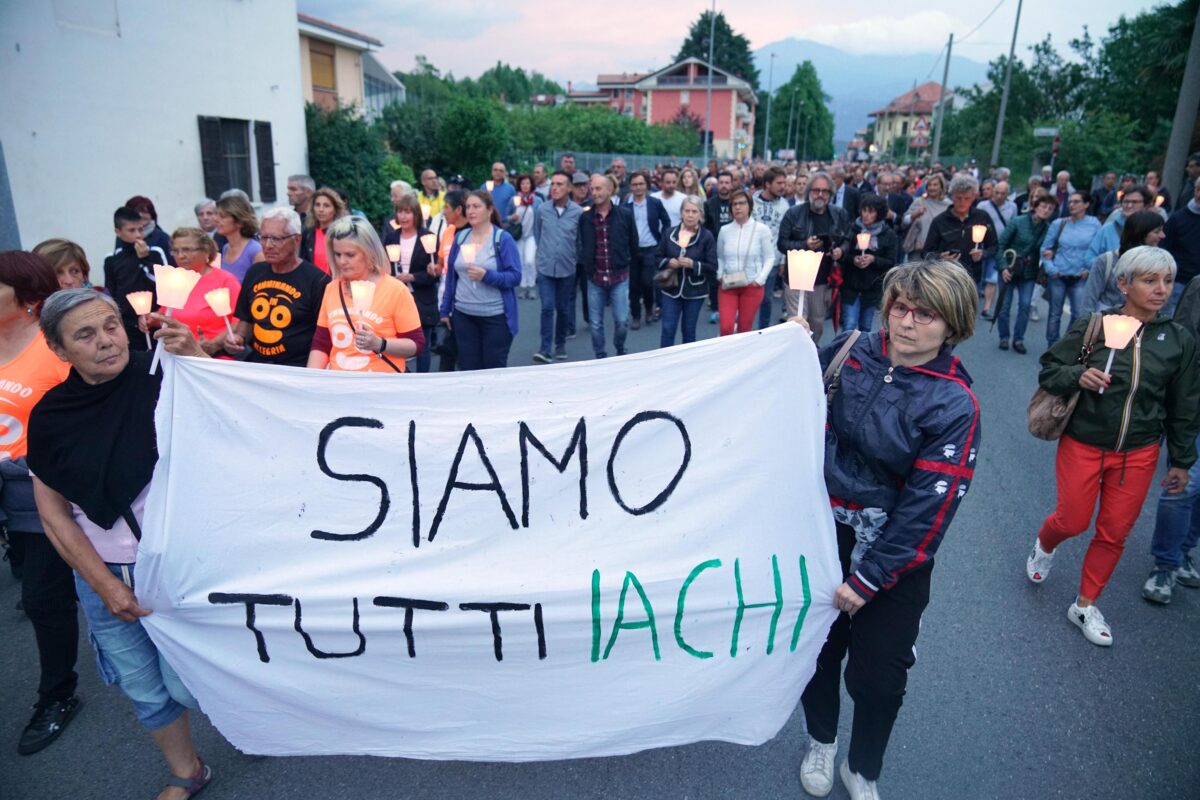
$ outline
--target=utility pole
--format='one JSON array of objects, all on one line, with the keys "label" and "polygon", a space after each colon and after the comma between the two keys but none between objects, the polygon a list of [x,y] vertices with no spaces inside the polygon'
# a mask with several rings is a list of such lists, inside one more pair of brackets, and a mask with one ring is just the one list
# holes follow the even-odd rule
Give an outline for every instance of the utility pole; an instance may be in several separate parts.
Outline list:
[{"label": "utility pole", "polygon": [[805,114],[805,119],[803,143],[803,152],[804,158],[803,160],[807,162],[808,158],[807,146],[809,125],[809,116]]},{"label": "utility pole", "polygon": [[998,166],[1002,136],[1010,87],[1015,51],[1023,0],[1018,0],[1018,4],[1011,42],[999,111],[993,147],[989,166],[994,167]]},{"label": "utility pole", "polygon": [[939,160],[940,143],[943,125],[948,78],[953,41],[952,32],[949,36],[940,95],[938,105],[938,111],[934,138],[931,156],[931,164]]},{"label": "utility pole", "polygon": [[773,67],[776,54],[772,53],[770,57],[768,104],[764,134],[763,157],[769,160],[770,156],[769,142],[772,102],[773,96]]},{"label": "utility pole", "polygon": [[[915,116],[915,107],[918,99],[917,86],[917,82],[914,78],[912,93],[912,99],[908,116],[910,120]],[[909,158],[912,135],[911,126],[905,138],[905,162],[908,162]]]},{"label": "utility pole", "polygon": [[711,122],[711,111],[715,33],[716,0],[713,0],[710,16],[710,27],[707,88],[706,95],[706,104],[704,141],[704,161],[706,165],[709,160],[710,148],[710,142],[712,137]]},{"label": "utility pole", "polygon": [[793,90],[789,106],[789,113],[788,126],[785,144],[785,148],[789,149],[793,149],[792,129],[793,115],[796,105],[796,96],[799,90]]},{"label": "utility pole", "polygon": [[1197,108],[1200,103],[1200,11],[1198,11],[1178,98],[1161,181],[1171,193],[1173,199],[1179,198],[1184,186],[1181,177],[1186,161],[1188,148],[1196,120]]}]

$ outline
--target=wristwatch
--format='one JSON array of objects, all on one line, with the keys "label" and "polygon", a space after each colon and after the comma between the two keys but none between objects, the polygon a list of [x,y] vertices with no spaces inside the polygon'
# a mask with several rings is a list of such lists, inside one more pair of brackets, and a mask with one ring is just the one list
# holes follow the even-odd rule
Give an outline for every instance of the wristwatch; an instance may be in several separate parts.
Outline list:
[{"label": "wristwatch", "polygon": [[386,354],[387,343],[387,339],[381,336],[381,343],[378,350],[378,354],[382,356]]}]

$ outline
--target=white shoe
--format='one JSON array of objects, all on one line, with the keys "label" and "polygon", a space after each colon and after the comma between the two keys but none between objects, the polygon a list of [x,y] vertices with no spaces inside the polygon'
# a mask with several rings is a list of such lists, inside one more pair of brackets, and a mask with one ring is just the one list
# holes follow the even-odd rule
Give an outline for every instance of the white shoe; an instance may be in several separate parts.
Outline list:
[{"label": "white shoe", "polygon": [[1030,581],[1037,583],[1045,581],[1049,574],[1054,555],[1053,551],[1047,552],[1041,548],[1039,539],[1035,538],[1035,543],[1030,555],[1027,560],[1027,575]]},{"label": "white shoe", "polygon": [[850,770],[848,765],[848,761],[844,761],[841,765],[840,770],[841,779],[847,790],[851,800],[881,800],[878,792],[876,782],[868,780]]},{"label": "white shoe", "polygon": [[1068,610],[1068,617],[1076,626],[1080,628],[1084,635],[1091,643],[1101,646],[1111,646],[1113,642],[1111,631],[1103,616],[1095,606],[1080,607],[1073,602]]},{"label": "white shoe", "polygon": [[834,765],[837,749],[837,741],[830,744],[820,743],[810,737],[809,747],[801,766],[801,783],[806,792],[815,797],[826,797],[832,789],[834,776]]}]

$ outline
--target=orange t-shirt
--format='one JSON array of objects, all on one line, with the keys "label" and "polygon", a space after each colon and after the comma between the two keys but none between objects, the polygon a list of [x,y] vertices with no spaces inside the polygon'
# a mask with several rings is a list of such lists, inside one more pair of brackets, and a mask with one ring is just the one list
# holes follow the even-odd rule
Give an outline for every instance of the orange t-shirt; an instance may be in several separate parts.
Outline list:
[{"label": "orange t-shirt", "polygon": [[47,391],[62,382],[68,376],[70,365],[60,360],[46,344],[43,335],[40,331],[20,355],[6,364],[0,366],[0,459],[15,459],[27,455],[27,425],[32,409]]},{"label": "orange t-shirt", "polygon": [[[369,311],[361,316],[354,310],[350,292],[345,290],[345,303],[351,314],[354,328],[362,325],[377,336],[389,339],[421,328],[419,314],[411,292],[404,283],[393,277],[385,275],[379,278]],[[339,293],[340,281],[334,280],[326,287],[317,325],[329,329],[332,345],[330,355],[329,370],[391,372],[392,368],[377,354],[360,352],[355,346],[353,329],[346,319]],[[388,358],[403,372],[406,368],[403,357],[389,354]]]}]

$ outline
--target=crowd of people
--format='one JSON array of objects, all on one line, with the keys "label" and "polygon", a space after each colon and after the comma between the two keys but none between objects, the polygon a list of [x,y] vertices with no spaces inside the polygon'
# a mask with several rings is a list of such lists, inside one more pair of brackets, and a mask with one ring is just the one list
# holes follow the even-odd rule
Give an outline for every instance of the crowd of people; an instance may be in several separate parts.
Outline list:
[{"label": "crowd of people", "polygon": [[[425,168],[417,186],[394,182],[388,219],[369,222],[339,190],[298,174],[287,179],[288,205],[258,211],[238,189],[195,204],[196,225],[163,232],[152,200],[133,196],[114,211],[115,248],[103,261],[103,286],[94,288],[85,251],[65,237],[0,255],[0,385],[10,403],[0,470],[6,545],[38,646],[38,699],[17,749],[28,756],[52,744],[77,713],[78,606],[82,608],[103,677],[128,695],[171,770],[160,799],[186,798],[205,788],[213,773],[192,745],[187,714],[197,703],[142,629],[132,578],[145,501],[156,457],[153,417],[162,375],[148,370],[155,341],[174,354],[339,371],[407,372],[470,370],[506,368],[522,314],[532,311],[540,326],[534,363],[564,361],[581,313],[596,359],[625,355],[629,330],[658,324],[662,348],[696,340],[704,309],[722,337],[792,320],[809,331],[827,373],[826,475],[844,579],[833,600],[840,611],[802,700],[811,738],[800,772],[806,791],[823,797],[833,785],[842,662],[855,709],[850,748],[840,774],[854,798],[875,798],[887,742],[901,702],[938,547],[971,483],[981,442],[980,407],[953,347],[974,335],[980,318],[997,326],[999,349],[1025,355],[1027,327],[1042,294],[1048,305],[1039,383],[1074,409],[1056,450],[1057,504],[1038,532],[1025,568],[1032,583],[1046,582],[1057,545],[1098,521],[1067,616],[1095,645],[1111,646],[1113,631],[1096,606],[1147,496],[1165,440],[1169,465],[1158,506],[1145,599],[1166,605],[1177,585],[1200,587],[1192,552],[1200,538],[1198,437],[1200,273],[1200,153],[1187,163],[1193,188],[1174,204],[1156,174],[1102,177],[1092,190],[1077,189],[1066,171],[1043,170],[1012,200],[1007,169],[859,163],[688,163],[630,172],[622,159],[590,175],[569,155],[514,177],[498,162],[481,187]],[[169,265],[195,274],[186,305],[169,308],[157,302],[157,271]],[[794,290],[787,264],[793,250],[819,253],[812,291]],[[1117,315],[1137,320],[1131,345],[1109,348],[1102,318]],[[230,308],[222,311],[207,298],[226,291]]]}]

